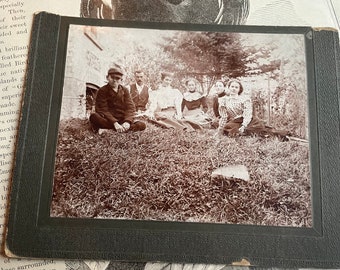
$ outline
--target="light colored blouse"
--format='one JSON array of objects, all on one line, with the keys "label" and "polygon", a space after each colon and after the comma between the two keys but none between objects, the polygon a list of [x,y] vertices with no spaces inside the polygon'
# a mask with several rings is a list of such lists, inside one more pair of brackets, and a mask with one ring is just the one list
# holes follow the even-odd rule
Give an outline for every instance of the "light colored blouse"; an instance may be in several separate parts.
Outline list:
[{"label": "light colored blouse", "polygon": [[165,109],[174,108],[179,116],[181,116],[181,108],[183,97],[182,93],[177,89],[175,89],[171,87],[164,87],[160,86],[157,90],[151,92],[149,97],[150,105],[149,110],[151,113],[155,113],[156,111],[160,111]]}]

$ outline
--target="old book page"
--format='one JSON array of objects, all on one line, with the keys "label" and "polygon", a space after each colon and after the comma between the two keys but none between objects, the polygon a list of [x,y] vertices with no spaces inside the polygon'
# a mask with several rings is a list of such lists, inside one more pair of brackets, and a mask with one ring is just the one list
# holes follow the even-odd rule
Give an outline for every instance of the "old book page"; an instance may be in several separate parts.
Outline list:
[{"label": "old book page", "polygon": [[333,14],[329,7],[329,0],[323,0],[313,1],[303,0],[299,1],[295,0],[252,0],[250,4],[250,13],[246,24],[253,25],[270,25],[293,26],[331,27],[335,27],[336,25]]},{"label": "old book page", "polygon": [[340,2],[336,0],[329,0],[329,2],[330,10],[333,11],[334,19],[335,23],[337,26],[338,31],[340,31]]},{"label": "old book page", "polygon": [[[24,90],[23,85],[27,62],[27,57],[32,18],[34,13],[42,10],[62,15],[79,16],[81,4],[92,2],[88,0],[73,0],[45,1],[23,0],[18,1],[0,0],[0,94],[1,98],[0,107],[0,194],[0,214],[1,242],[4,238],[8,198],[10,189],[11,173],[14,158],[14,149],[19,119],[22,95]],[[320,0],[311,2],[307,0],[251,0],[249,14],[245,24],[254,25],[277,25],[331,27],[339,27],[340,4],[334,0]],[[70,263],[60,260],[28,260],[10,259],[0,256],[0,269],[106,269],[109,262],[74,262]],[[153,264],[153,269],[162,269]],[[108,1],[97,1],[107,5]],[[139,0],[130,0],[131,3]]]}]

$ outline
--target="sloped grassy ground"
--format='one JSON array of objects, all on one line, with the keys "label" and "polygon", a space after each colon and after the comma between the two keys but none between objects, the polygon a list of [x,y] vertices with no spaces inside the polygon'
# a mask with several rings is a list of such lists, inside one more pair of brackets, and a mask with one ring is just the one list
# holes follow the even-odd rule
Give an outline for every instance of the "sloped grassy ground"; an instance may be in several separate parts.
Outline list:
[{"label": "sloped grassy ground", "polygon": [[[244,137],[232,138],[226,137],[218,142],[213,138],[214,130],[190,132],[162,129],[149,124],[144,132],[118,134],[112,131],[99,135],[90,131],[87,120],[72,119],[60,123],[59,137],[57,150],[53,196],[51,206],[51,217],[62,217],[115,218],[172,221],[208,222],[284,226],[312,226],[308,149],[308,145],[292,141],[282,142],[275,138]],[[211,174],[214,169],[231,165],[246,165],[249,171],[251,180],[247,182],[236,179],[212,179]]]}]

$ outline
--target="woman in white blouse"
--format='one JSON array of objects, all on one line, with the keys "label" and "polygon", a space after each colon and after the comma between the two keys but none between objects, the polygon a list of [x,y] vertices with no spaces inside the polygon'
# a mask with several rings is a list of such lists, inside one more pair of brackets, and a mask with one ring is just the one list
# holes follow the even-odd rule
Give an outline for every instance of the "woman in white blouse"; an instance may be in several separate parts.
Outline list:
[{"label": "woman in white blouse", "polygon": [[225,97],[219,99],[219,113],[221,117],[219,121],[218,134],[223,135],[233,136],[238,134],[242,134],[246,135],[255,134],[266,137],[269,136],[277,136],[283,140],[288,140],[287,136],[289,132],[285,131],[280,131],[273,128],[265,125],[262,121],[255,117],[253,113],[253,106],[250,98],[244,95],[241,95],[243,91],[243,87],[240,81],[236,79],[230,79],[227,84],[227,91],[229,95],[223,96]]},{"label": "woman in white blouse", "polygon": [[172,87],[171,85],[173,78],[173,74],[168,72],[163,72],[161,75],[161,83],[157,90],[151,92],[149,99],[150,105],[147,114],[149,117],[150,121],[162,127],[167,128],[171,128],[187,130],[193,130],[190,124],[183,121],[182,108],[183,95],[179,90]]}]

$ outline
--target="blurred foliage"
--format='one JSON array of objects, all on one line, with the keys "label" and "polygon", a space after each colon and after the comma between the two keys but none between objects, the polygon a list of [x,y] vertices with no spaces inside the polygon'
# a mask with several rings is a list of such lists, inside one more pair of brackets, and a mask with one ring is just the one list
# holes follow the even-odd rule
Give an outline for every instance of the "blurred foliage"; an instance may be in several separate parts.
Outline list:
[{"label": "blurred foliage", "polygon": [[[301,35],[283,35],[272,36],[268,35],[249,36],[245,36],[242,43],[245,44],[244,49],[247,53],[247,67],[246,74],[263,80],[267,80],[269,85],[273,85],[269,80],[274,80],[276,84],[269,89],[261,89],[253,94],[253,99],[256,106],[256,110],[258,114],[263,116],[267,123],[279,129],[285,129],[290,131],[292,135],[302,138],[308,138],[307,82],[305,49],[304,44],[304,37]],[[254,42],[259,39],[262,42]]]},{"label": "blurred foliage", "polygon": [[[164,51],[169,54],[169,61],[164,66],[172,67],[174,62],[177,63],[175,67],[179,73],[186,74],[205,74],[208,76],[220,76],[223,74],[229,74],[230,77],[239,77],[244,75],[245,69],[245,53],[242,49],[240,41],[240,35],[236,33],[210,32],[178,32],[176,36],[170,39],[165,39],[168,41],[166,46],[164,46]],[[180,64],[177,68],[178,62]]]}]

